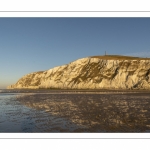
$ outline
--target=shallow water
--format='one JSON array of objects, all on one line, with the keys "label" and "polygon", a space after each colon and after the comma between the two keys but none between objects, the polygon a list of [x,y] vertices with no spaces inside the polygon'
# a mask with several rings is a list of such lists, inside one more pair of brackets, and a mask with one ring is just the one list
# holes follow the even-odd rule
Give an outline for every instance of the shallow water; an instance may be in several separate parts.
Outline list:
[{"label": "shallow water", "polygon": [[19,93],[4,92],[0,91],[0,132],[8,133],[15,132],[31,132],[35,133],[46,132],[106,132],[118,132],[122,133],[127,132],[150,132],[150,96],[149,92],[145,93],[130,93],[126,92],[122,93],[118,93],[114,92],[110,93],[96,92],[98,93],[72,92],[48,92],[44,93],[40,92],[33,93],[29,92]]},{"label": "shallow water", "polygon": [[14,93],[10,94],[0,94],[0,132],[2,132],[6,133],[6,132],[10,133],[14,132],[12,133],[23,132],[21,133],[28,132],[53,132],[71,132],[77,128],[78,128],[77,125],[76,125],[69,121],[64,118],[55,117],[52,115],[48,113],[43,110],[38,110],[34,108],[26,107],[28,106],[24,105],[18,101],[18,97],[19,98],[26,96],[28,96],[31,94],[17,94]]}]

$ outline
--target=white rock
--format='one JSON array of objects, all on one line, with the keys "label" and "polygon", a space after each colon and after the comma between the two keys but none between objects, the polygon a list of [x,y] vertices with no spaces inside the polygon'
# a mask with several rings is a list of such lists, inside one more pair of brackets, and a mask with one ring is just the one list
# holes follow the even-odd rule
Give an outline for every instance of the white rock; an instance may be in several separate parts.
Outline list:
[{"label": "white rock", "polygon": [[16,88],[18,89],[27,88],[31,89],[44,88],[57,88],[64,89],[62,88],[77,89],[100,89],[104,88],[111,89],[131,89],[129,88],[136,89],[150,89],[150,60],[120,60],[122,59],[116,60],[117,59],[111,60],[96,58],[89,57],[87,58],[83,58],[70,63],[66,65],[60,66],[47,70],[47,71],[31,73],[24,76],[19,80],[16,84],[8,86],[8,89],[12,89]]}]

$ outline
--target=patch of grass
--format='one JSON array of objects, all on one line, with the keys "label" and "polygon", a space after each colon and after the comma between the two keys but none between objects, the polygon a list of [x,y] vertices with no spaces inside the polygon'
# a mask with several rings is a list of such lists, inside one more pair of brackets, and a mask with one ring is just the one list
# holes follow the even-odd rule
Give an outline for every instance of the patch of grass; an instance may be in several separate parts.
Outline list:
[{"label": "patch of grass", "polygon": [[114,55],[104,55],[102,56],[92,56],[89,58],[97,58],[105,60],[150,60],[150,58],[144,58],[136,57],[128,56]]}]

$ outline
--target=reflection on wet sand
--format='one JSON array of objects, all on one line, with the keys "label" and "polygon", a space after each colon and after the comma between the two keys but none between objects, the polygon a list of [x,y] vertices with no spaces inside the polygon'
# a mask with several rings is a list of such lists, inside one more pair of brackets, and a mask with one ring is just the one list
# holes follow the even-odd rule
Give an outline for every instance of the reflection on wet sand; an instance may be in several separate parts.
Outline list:
[{"label": "reflection on wet sand", "polygon": [[[68,123],[70,122],[77,125],[75,130],[70,130],[68,125],[68,130],[60,130],[60,132],[150,132],[150,94],[148,93],[144,94],[140,93],[108,94],[86,94],[82,93],[78,94],[46,94],[38,93],[34,95],[18,96],[17,100],[26,106],[38,110],[42,110],[56,117],[58,117],[58,121],[53,125],[48,122],[46,126],[54,126],[62,123],[61,117],[62,118],[68,119]],[[43,117],[42,123],[47,123]],[[46,131],[49,132],[48,128]]]},{"label": "reflection on wet sand", "polygon": [[23,105],[17,100],[18,98],[20,99],[24,97],[24,95],[26,95],[28,97],[33,94],[16,94],[18,95],[12,94],[1,94],[0,97],[0,132],[6,133],[27,132],[33,133],[50,132],[74,132],[79,128],[78,125],[77,125],[70,121],[64,118],[62,118],[58,116],[51,115],[51,114],[46,112],[43,110],[34,109],[25,105]]}]

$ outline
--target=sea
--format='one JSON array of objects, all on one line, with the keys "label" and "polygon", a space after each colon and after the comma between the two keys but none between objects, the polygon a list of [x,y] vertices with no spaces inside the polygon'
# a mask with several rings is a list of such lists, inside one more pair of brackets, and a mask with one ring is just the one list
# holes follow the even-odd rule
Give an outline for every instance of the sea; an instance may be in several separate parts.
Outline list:
[{"label": "sea", "polygon": [[45,90],[44,89],[38,90],[14,90],[0,89],[0,133],[150,133],[150,91],[142,90],[77,90],[53,90],[49,89]]}]

